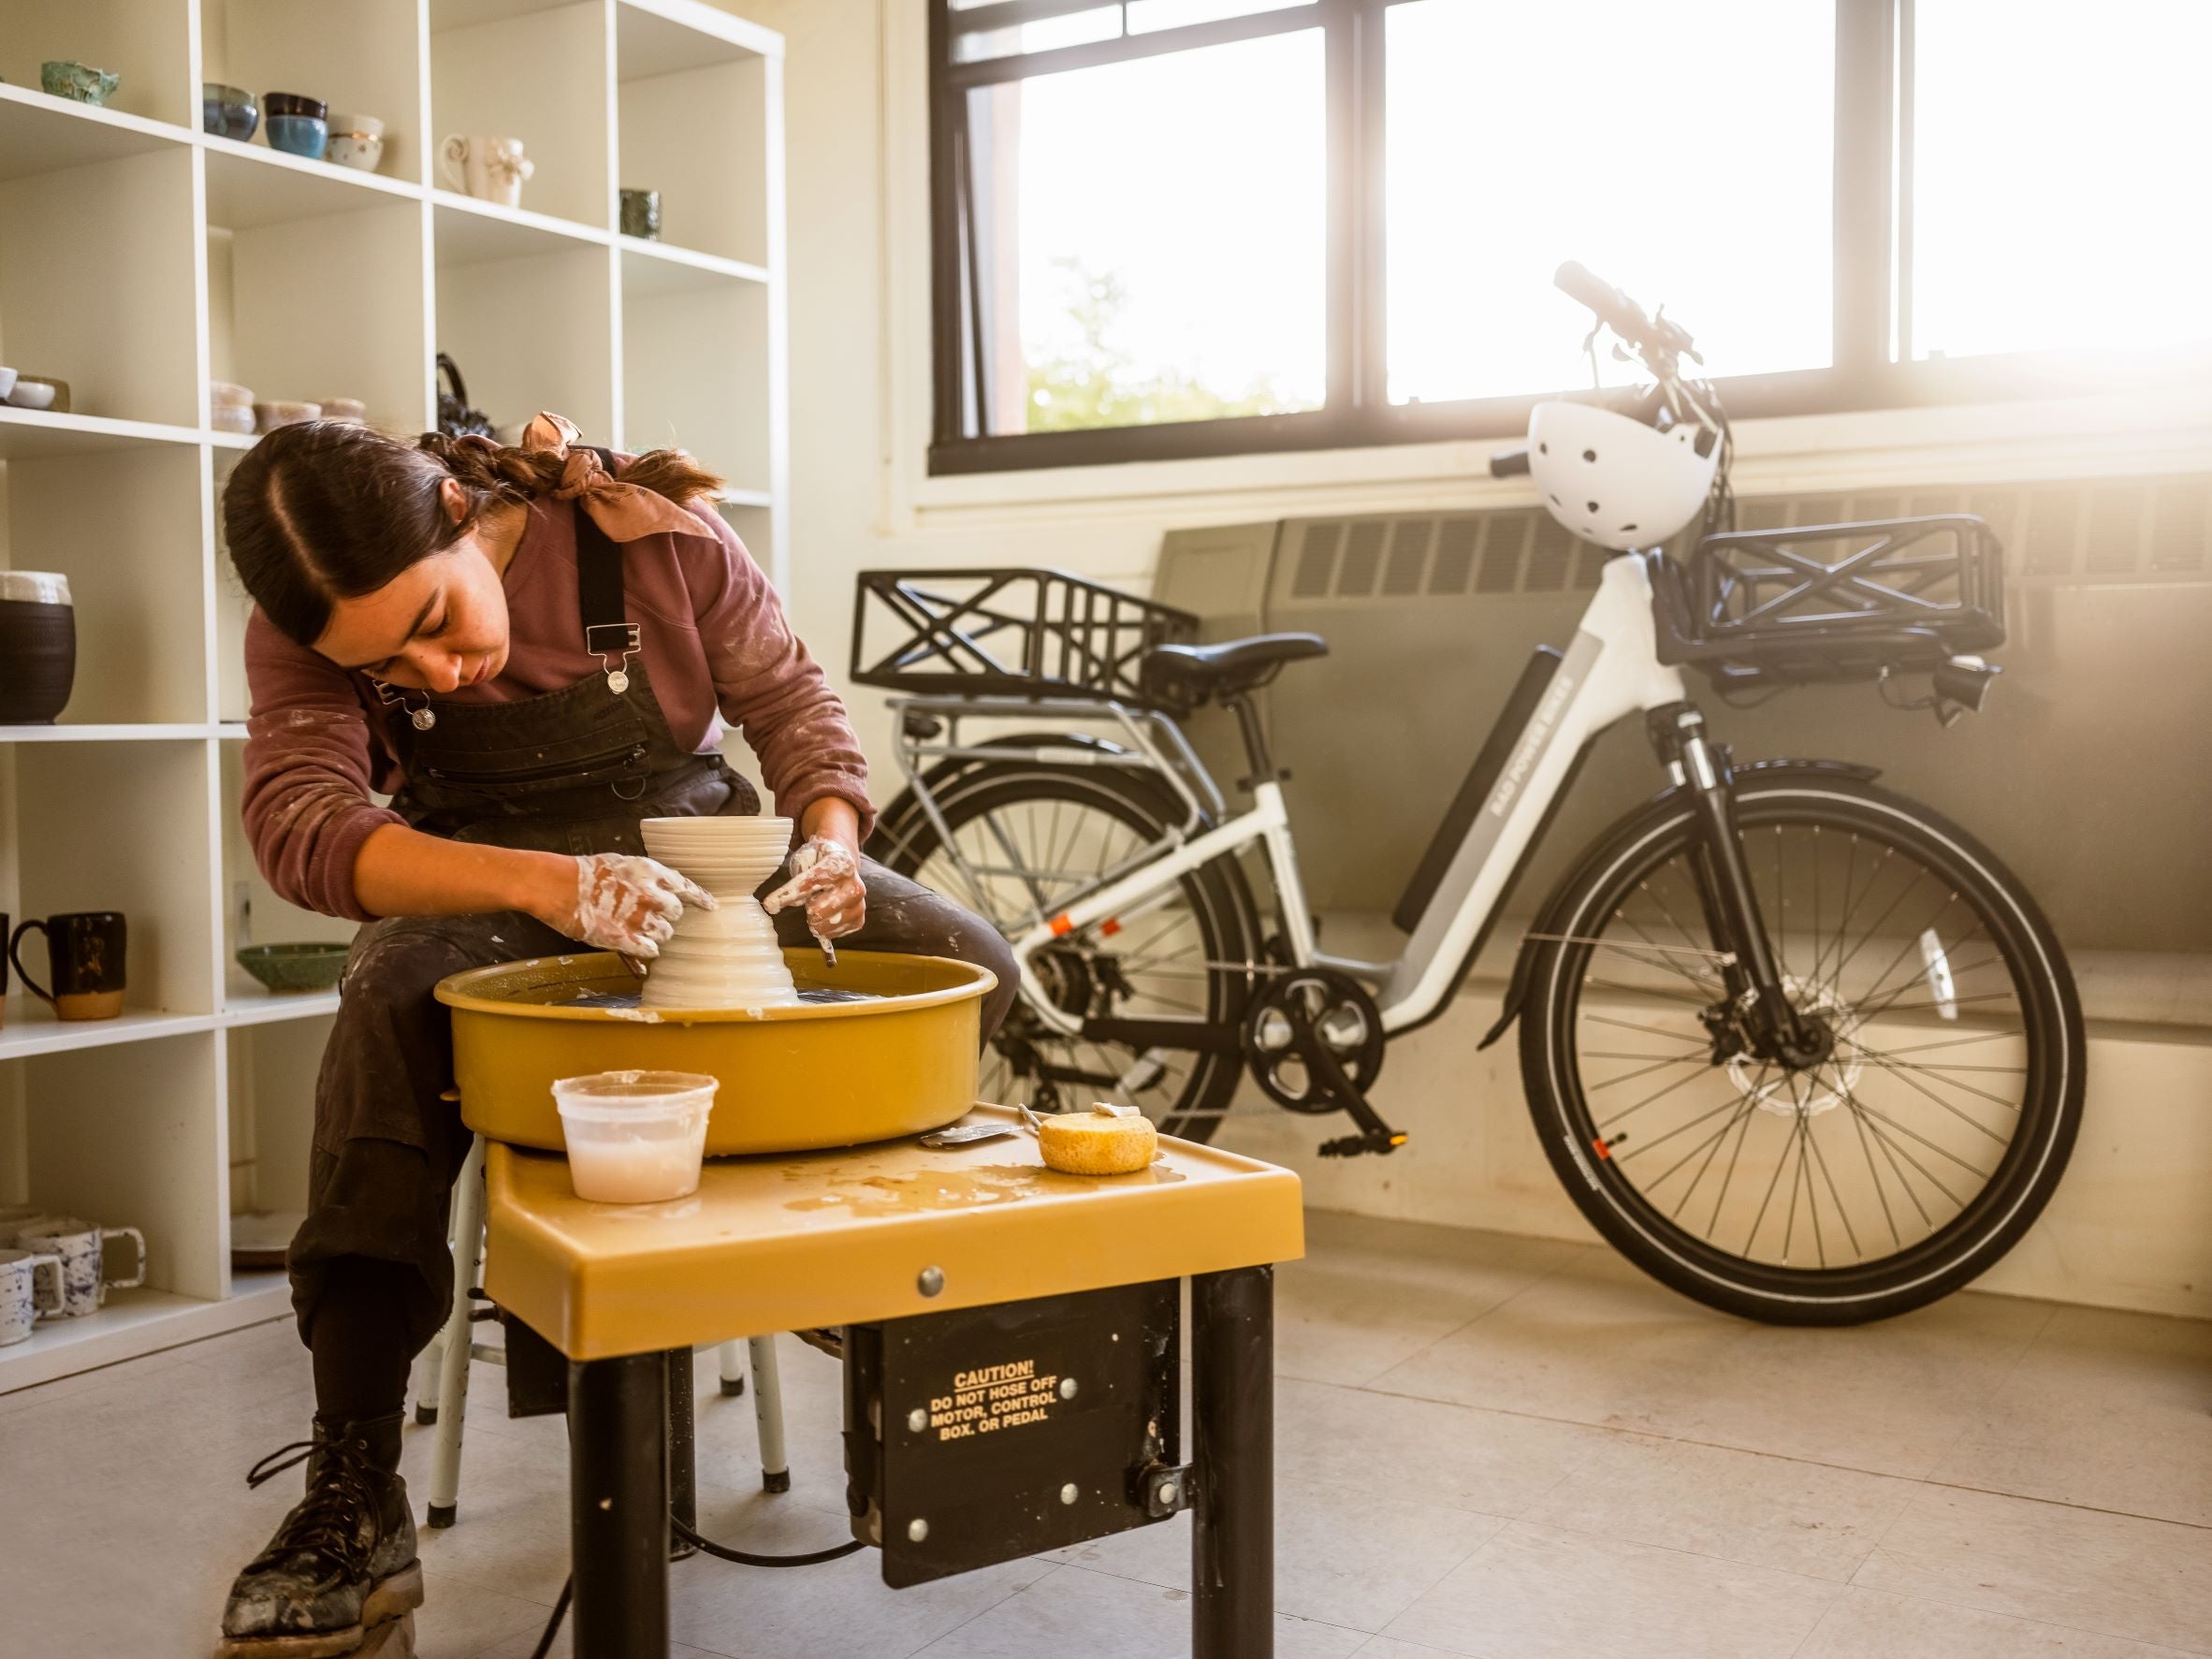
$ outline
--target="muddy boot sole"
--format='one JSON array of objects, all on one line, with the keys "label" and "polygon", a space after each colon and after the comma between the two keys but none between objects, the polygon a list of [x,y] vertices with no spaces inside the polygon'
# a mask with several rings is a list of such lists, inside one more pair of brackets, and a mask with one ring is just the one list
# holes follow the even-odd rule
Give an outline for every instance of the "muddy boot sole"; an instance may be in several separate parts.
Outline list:
[{"label": "muddy boot sole", "polygon": [[418,1561],[373,1585],[363,1605],[362,1623],[342,1630],[282,1637],[225,1638],[215,1651],[215,1659],[411,1659],[415,1652],[413,1610],[424,1600],[422,1571]]}]

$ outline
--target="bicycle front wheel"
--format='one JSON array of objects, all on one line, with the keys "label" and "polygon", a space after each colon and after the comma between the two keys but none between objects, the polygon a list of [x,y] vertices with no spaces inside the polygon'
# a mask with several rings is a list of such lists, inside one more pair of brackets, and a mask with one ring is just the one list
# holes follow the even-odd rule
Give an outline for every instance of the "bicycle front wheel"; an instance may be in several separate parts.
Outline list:
[{"label": "bicycle front wheel", "polygon": [[1802,773],[1737,782],[1739,834],[1790,998],[1833,1034],[1819,1063],[1793,1070],[1752,1056],[1735,1033],[1749,1007],[1728,994],[1697,897],[1695,833],[1689,804],[1666,799],[1609,837],[1564,885],[1534,959],[1521,1030],[1524,1086],[1548,1157],[1584,1215],[1637,1265],[1675,1288],[1725,1311],[1780,1324],[1845,1324],[1901,1314],[1957,1289],[1998,1261],[2040,1214],[2063,1171],[2077,1130],[2085,1079],[2079,1002],[2060,949],[2033,901],[1987,850],[1927,808],[1852,778]]}]

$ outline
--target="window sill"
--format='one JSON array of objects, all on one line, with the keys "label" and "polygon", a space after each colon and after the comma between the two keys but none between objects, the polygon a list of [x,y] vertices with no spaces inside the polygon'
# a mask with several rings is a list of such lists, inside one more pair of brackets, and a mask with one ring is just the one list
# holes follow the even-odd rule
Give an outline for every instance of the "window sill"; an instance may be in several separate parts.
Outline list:
[{"label": "window sill", "polygon": [[[918,456],[893,515],[893,533],[1154,519],[1231,521],[1359,510],[1492,506],[1534,500],[1526,479],[1492,480],[1486,470],[1491,453],[1521,446],[1518,440],[1469,440],[1337,450],[1286,452],[957,475],[924,476]],[[1911,482],[1950,483],[2204,471],[2212,449],[2212,390],[2191,389],[1763,418],[1738,422],[1735,481],[1739,495]]]}]

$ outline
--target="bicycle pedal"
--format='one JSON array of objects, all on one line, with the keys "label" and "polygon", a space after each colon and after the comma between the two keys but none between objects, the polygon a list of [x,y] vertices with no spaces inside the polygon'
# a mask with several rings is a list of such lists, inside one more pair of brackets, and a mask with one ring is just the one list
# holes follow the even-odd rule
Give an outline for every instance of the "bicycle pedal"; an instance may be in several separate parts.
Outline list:
[{"label": "bicycle pedal", "polygon": [[1406,1142],[1407,1136],[1399,1130],[1381,1133],[1355,1134],[1324,1142],[1318,1150],[1320,1156],[1328,1157],[1346,1157],[1368,1154],[1387,1156]]}]

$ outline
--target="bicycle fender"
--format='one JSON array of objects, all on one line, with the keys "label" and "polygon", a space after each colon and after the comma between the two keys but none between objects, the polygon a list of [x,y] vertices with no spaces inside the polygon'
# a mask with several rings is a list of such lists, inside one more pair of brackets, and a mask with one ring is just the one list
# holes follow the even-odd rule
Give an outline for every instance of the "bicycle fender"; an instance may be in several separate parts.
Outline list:
[{"label": "bicycle fender", "polygon": [[[1646,820],[1668,811],[1683,788],[1672,784],[1608,828],[1567,872],[1545,902],[1531,931],[1537,934],[1557,934],[1562,926],[1558,914],[1584,868],[1598,852],[1624,835],[1640,831]],[[1732,766],[1734,776],[1766,779],[1793,774],[1841,775],[1870,782],[1880,776],[1880,768],[1833,759],[1777,757]],[[1519,1019],[1524,1003],[1539,941],[1524,938],[1514,966],[1499,1017],[1477,1044],[1478,1052],[1494,1044]]]}]

